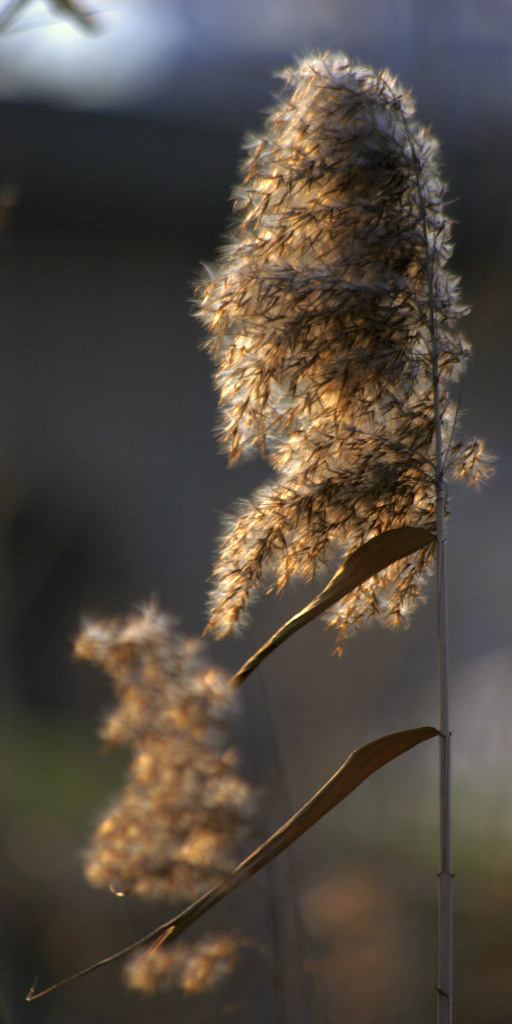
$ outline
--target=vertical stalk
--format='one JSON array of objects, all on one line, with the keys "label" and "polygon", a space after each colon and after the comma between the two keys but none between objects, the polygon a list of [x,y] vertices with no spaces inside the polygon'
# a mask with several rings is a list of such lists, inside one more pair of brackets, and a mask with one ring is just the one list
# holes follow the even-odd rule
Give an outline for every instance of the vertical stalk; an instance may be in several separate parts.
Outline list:
[{"label": "vertical stalk", "polygon": [[449,696],[447,585],[446,555],[445,512],[446,491],[444,477],[440,402],[439,397],[436,332],[433,324],[432,351],[436,431],[437,535],[437,637],[440,732],[440,860],[438,879],[438,973],[437,996],[437,1024],[452,1024],[452,959],[453,929],[453,882],[451,848],[451,822],[450,719]]},{"label": "vertical stalk", "polygon": [[408,134],[416,167],[416,176],[421,208],[426,255],[426,266],[429,300],[429,328],[431,344],[431,361],[433,390],[435,443],[436,514],[437,648],[440,749],[439,782],[440,804],[440,855],[438,878],[438,956],[437,1009],[436,1024],[452,1024],[453,926],[453,888],[451,826],[451,746],[449,684],[447,580],[445,515],[447,499],[444,466],[444,454],[439,373],[439,345],[435,307],[435,271],[427,220],[428,197],[424,195],[421,183],[420,164],[412,136]]},{"label": "vertical stalk", "polygon": [[439,348],[435,296],[435,265],[427,222],[428,196],[424,195],[421,185],[420,164],[412,138],[409,133],[410,142],[416,165],[418,192],[420,199],[426,255],[426,266],[429,300],[429,323],[434,412],[436,503],[436,559],[437,645],[440,761],[439,769],[440,818],[438,889],[438,979],[436,987],[437,997],[436,1024],[452,1024],[453,928],[453,884],[451,828],[451,746],[449,686],[448,627],[446,541],[445,519],[447,499],[444,464],[445,458],[443,438],[439,372]]}]

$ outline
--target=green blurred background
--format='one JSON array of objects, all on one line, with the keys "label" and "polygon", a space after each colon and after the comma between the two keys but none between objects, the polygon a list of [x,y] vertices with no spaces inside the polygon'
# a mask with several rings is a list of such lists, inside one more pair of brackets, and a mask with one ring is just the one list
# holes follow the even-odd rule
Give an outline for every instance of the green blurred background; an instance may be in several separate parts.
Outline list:
[{"label": "green blurred background", "polygon": [[[82,878],[80,852],[105,803],[123,782],[124,756],[104,755],[94,731],[110,696],[107,680],[71,658],[71,642],[83,614],[122,614],[152,596],[181,617],[185,631],[198,635],[205,625],[204,597],[220,515],[268,473],[256,462],[228,473],[213,434],[217,411],[199,326],[191,317],[191,295],[202,261],[212,260],[227,223],[243,133],[258,126],[277,86],[273,73],[311,49],[339,49],[376,67],[388,67],[414,92],[421,120],[440,137],[455,221],[455,260],[472,313],[465,326],[475,355],[461,394],[465,433],[483,435],[499,460],[493,481],[479,493],[453,490],[449,548],[451,655],[453,671],[456,1020],[465,1024],[509,1024],[512,1019],[512,728],[510,378],[512,176],[512,5],[506,0],[114,0],[87,0],[99,30],[88,34],[49,3],[28,2],[0,35],[0,185],[15,185],[20,193],[0,235],[2,338],[0,349],[0,692],[2,700],[0,786],[0,1020],[5,1024],[198,1024],[215,1020],[249,1024],[429,1024],[435,1017],[437,822],[437,749],[426,744],[380,772],[299,843],[289,858],[233,896],[211,921],[233,922],[252,939],[235,977],[213,998],[166,995],[144,999],[125,991],[113,966],[30,1005],[23,999],[36,973],[42,986],[133,940],[171,914],[171,909],[91,890]],[[246,773],[264,792],[258,840],[317,789],[354,748],[382,732],[437,722],[433,591],[404,634],[370,630],[349,642],[341,661],[332,655],[335,637],[315,622],[274,655],[243,690],[237,735]],[[311,598],[311,590],[298,587],[256,606],[250,632],[213,648],[212,658],[233,671],[280,622]]]}]

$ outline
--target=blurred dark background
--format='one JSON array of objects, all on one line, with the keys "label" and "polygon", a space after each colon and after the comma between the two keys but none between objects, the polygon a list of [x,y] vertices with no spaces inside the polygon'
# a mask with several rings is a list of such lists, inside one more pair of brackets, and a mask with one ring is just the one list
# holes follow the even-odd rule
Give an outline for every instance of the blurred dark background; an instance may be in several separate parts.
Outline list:
[{"label": "blurred dark background", "polygon": [[[30,1005],[22,1001],[35,973],[44,985],[123,945],[171,915],[169,906],[148,907],[89,889],[81,875],[80,852],[103,805],[123,782],[123,758],[103,755],[94,729],[110,696],[107,680],[71,659],[71,642],[83,614],[120,615],[153,596],[181,618],[185,631],[198,635],[205,625],[204,599],[220,515],[269,473],[256,462],[228,473],[213,436],[217,410],[199,326],[191,315],[192,284],[223,238],[244,131],[257,128],[278,84],[272,74],[309,49],[338,49],[373,66],[390,68],[416,96],[419,116],[440,137],[455,222],[455,261],[472,314],[465,324],[475,357],[462,389],[463,433],[482,435],[499,459],[494,479],[482,492],[453,491],[449,542],[451,657],[453,672],[456,1019],[467,1024],[508,1024],[512,1018],[511,579],[510,324],[512,308],[512,6],[500,0],[112,0],[87,0],[99,31],[90,34],[49,3],[28,2],[0,34],[0,187],[4,186],[0,248],[2,331],[0,378],[0,692],[2,697],[0,787],[0,1021],[4,1024],[135,1024],[224,1020],[238,1023],[427,1024],[435,1017],[437,822],[437,753],[435,745],[418,748],[376,776],[298,844],[292,859],[253,881],[215,919],[235,920],[253,939],[234,978],[212,999],[168,995],[143,999],[124,991],[114,966]],[[312,794],[355,747],[383,732],[436,722],[435,610],[432,592],[404,634],[372,629],[349,642],[341,660],[332,656],[335,637],[315,622],[272,657],[241,693],[239,738],[246,774],[264,789],[261,838]],[[231,671],[312,593],[300,587],[256,605],[250,632],[213,648],[211,657]]]}]

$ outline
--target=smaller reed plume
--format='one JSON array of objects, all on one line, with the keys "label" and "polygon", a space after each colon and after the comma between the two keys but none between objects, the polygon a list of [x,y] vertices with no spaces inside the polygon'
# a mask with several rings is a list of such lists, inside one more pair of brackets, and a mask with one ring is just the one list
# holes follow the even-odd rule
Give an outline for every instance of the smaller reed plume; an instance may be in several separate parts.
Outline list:
[{"label": "smaller reed plume", "polygon": [[[283,73],[284,93],[267,119],[261,136],[248,138],[241,183],[234,193],[235,222],[231,239],[197,290],[198,314],[210,335],[206,345],[214,362],[222,416],[220,436],[231,462],[259,451],[268,458],[275,478],[257,489],[226,524],[212,581],[209,630],[222,637],[244,621],[249,602],[262,587],[281,589],[291,577],[309,578],[332,557],[344,560],[373,537],[401,526],[435,529],[439,471],[436,446],[436,418],[440,425],[442,469],[473,482],[488,473],[480,441],[460,445],[454,438],[456,408],[449,390],[466,366],[469,348],[458,327],[465,310],[459,299],[457,279],[445,267],[451,252],[450,225],[443,208],[444,187],[438,173],[438,144],[416,120],[413,101],[387,72],[376,73],[337,54],[308,57]],[[364,620],[375,618],[388,625],[399,623],[418,601],[433,545],[398,560],[358,588],[329,612],[340,638]]]},{"label": "smaller reed plume", "polygon": [[156,944],[134,955],[126,964],[123,972],[126,983],[131,988],[148,993],[172,987],[179,987],[185,994],[192,994],[209,990],[220,984],[232,971],[237,962],[240,945],[236,937],[229,935],[210,935],[189,944],[183,940],[170,947]]},{"label": "smaller reed plume", "polygon": [[[229,725],[234,713],[234,695],[226,676],[206,663],[201,642],[181,635],[173,619],[151,606],[123,621],[91,622],[85,626],[75,642],[75,655],[101,665],[111,677],[119,703],[102,725],[101,735],[108,744],[125,744],[133,753],[126,787],[97,827],[85,859],[85,874],[91,884],[124,893],[131,892],[146,898],[193,899],[227,876],[236,864],[237,845],[250,834],[255,802],[253,790],[238,776],[236,752],[228,744]],[[171,951],[155,948],[141,952],[127,968],[126,977],[131,986],[151,990],[177,979],[187,991],[214,983],[233,962],[235,949],[230,936],[217,936],[202,940],[201,948],[185,955],[178,944]]]}]

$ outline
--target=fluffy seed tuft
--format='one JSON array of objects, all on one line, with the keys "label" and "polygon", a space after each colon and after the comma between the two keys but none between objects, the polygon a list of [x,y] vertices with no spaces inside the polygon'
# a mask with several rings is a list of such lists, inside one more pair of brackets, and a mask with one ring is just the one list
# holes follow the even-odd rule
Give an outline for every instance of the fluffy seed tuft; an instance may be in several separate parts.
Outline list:
[{"label": "fluffy seed tuft", "polygon": [[111,677],[119,703],[102,724],[101,735],[110,744],[127,744],[133,752],[126,787],[98,825],[85,858],[85,874],[92,885],[148,898],[193,899],[226,876],[236,863],[236,847],[250,832],[256,798],[250,786],[238,776],[236,752],[228,746],[228,732],[236,701],[225,674],[206,663],[202,644],[179,633],[175,620],[150,606],[124,621],[94,622],[86,625],[75,642],[75,653],[104,667]]},{"label": "fluffy seed tuft", "polygon": [[[461,447],[453,441],[455,409],[450,390],[466,367],[469,349],[458,325],[466,311],[459,298],[458,281],[446,266],[451,253],[450,222],[443,209],[444,187],[438,171],[438,142],[416,121],[413,101],[387,72],[376,73],[338,54],[312,55],[283,73],[284,89],[260,136],[247,139],[241,183],[234,192],[235,226],[230,240],[198,289],[198,315],[210,335],[206,345],[215,365],[221,412],[220,438],[231,462],[261,451],[274,469],[274,479],[257,490],[226,522],[213,575],[209,629],[220,637],[244,621],[249,603],[263,587],[282,588],[292,576],[308,579],[331,558],[343,559],[376,534],[402,525],[429,526],[435,520],[436,476],[433,376],[439,377],[445,466],[470,481],[486,473],[479,441]],[[432,549],[408,557],[368,583],[329,616],[341,636],[370,617],[389,625],[402,620],[418,598]]]}]

